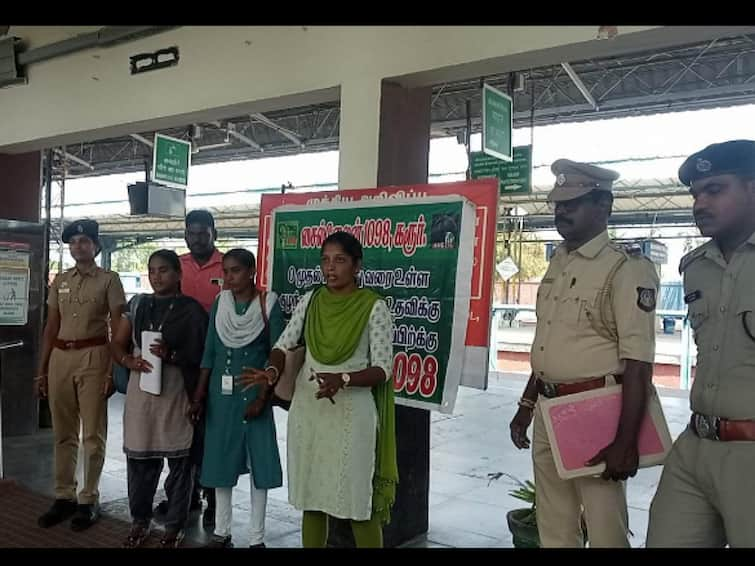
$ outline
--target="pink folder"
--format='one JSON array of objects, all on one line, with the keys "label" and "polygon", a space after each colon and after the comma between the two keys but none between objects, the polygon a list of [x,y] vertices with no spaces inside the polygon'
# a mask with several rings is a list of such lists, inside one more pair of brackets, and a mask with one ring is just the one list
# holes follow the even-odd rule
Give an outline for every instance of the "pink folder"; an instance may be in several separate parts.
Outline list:
[{"label": "pink folder", "polygon": [[[616,385],[550,399],[541,398],[539,403],[559,476],[563,479],[600,474],[605,470],[605,463],[590,467],[584,466],[586,462],[614,440],[621,412],[622,386]],[[657,393],[653,387],[649,400],[647,411],[641,425],[639,437],[640,468],[662,464],[671,447],[672,441]]]}]

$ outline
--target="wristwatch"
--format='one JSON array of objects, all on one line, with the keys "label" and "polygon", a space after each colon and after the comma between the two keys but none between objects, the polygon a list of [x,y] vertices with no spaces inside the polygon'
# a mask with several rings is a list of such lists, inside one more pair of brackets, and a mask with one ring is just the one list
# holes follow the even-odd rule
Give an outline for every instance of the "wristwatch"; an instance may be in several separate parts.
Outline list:
[{"label": "wristwatch", "polygon": [[341,376],[343,382],[343,386],[344,388],[348,387],[350,383],[351,377],[349,373],[342,373]]}]

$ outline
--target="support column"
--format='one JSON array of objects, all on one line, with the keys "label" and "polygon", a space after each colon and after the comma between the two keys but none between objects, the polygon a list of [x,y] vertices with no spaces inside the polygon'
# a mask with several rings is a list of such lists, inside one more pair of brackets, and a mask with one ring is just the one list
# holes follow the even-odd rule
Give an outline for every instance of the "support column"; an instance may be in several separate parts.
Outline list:
[{"label": "support column", "polygon": [[[407,89],[393,83],[383,82],[380,89],[379,126],[376,149],[376,179],[369,184],[371,172],[369,159],[373,134],[368,131],[352,131],[346,141],[343,136],[344,128],[356,128],[354,116],[347,116],[345,124],[342,113],[340,156],[341,187],[364,187],[426,183],[428,178],[431,88]],[[429,527],[430,431],[430,411],[396,405],[396,418],[399,484],[391,522],[384,530],[384,543],[386,547],[395,547],[427,532]],[[332,521],[329,544],[333,546],[354,546],[349,522],[345,521]],[[345,94],[356,92],[345,88],[342,92],[342,108],[366,111],[372,104],[371,96],[360,105],[343,99]],[[350,148],[348,144],[362,142],[361,148]],[[361,164],[349,162],[350,158],[361,159]],[[372,123],[365,117],[363,124]]]},{"label": "support column", "polygon": [[0,197],[2,201],[2,207],[0,214],[1,219],[23,221],[36,223],[40,222],[41,194],[41,152],[31,152],[22,154],[0,154]]},{"label": "support column", "polygon": [[40,224],[41,192],[41,152],[32,152],[24,154],[0,154],[0,241],[5,248],[6,242],[27,245],[30,253],[29,307],[27,324],[23,326],[0,326],[0,342],[23,340],[23,348],[6,352],[1,356],[2,392],[2,433],[5,437],[35,433],[38,428],[38,402],[34,395],[33,384],[40,347],[40,340],[46,284],[44,277],[45,247],[45,227]]},{"label": "support column", "polygon": [[341,106],[339,130],[339,189],[358,189],[375,187],[378,179],[378,151],[381,105],[381,87],[379,79],[371,78],[357,78],[341,85]]}]

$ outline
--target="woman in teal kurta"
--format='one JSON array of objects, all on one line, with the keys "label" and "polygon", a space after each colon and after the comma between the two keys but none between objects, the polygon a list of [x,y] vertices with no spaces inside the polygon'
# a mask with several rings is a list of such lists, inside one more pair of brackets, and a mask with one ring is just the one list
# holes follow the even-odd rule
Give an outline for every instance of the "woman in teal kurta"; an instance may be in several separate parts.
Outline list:
[{"label": "woman in teal kurta", "polygon": [[244,390],[234,383],[234,376],[240,376],[244,367],[262,367],[266,365],[271,347],[282,331],[282,314],[275,295],[259,293],[254,286],[255,264],[253,255],[248,250],[237,249],[226,252],[223,262],[225,290],[218,296],[210,312],[210,322],[202,363],[202,373],[191,411],[197,416],[206,404],[206,424],[203,461],[200,481],[203,486],[216,488],[216,527],[210,546],[231,546],[231,493],[240,475],[251,473],[251,546],[263,546],[265,509],[268,489],[282,486],[282,472],[271,405],[268,400],[272,391],[267,387]]}]

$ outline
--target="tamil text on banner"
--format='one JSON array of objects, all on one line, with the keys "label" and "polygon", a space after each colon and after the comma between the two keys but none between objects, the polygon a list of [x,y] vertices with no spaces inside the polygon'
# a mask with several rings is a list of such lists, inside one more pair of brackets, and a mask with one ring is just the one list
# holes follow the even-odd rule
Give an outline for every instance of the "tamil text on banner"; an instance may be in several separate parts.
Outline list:
[{"label": "tamil text on banner", "polygon": [[267,267],[271,242],[272,212],[282,205],[313,205],[373,202],[382,199],[409,199],[454,194],[463,196],[475,205],[475,224],[474,251],[471,284],[471,295],[465,341],[465,348],[462,375],[462,385],[483,389],[487,387],[488,354],[491,318],[492,290],[495,249],[495,239],[498,211],[498,183],[496,179],[482,179],[473,181],[431,184],[396,186],[382,188],[299,193],[290,191],[283,194],[266,194],[262,197],[259,222],[258,283],[263,290],[269,288]]},{"label": "tamil text on banner", "polygon": [[465,338],[469,309],[474,241],[475,207],[466,199],[457,194],[417,199],[398,199],[322,204],[318,206],[286,205],[274,210],[272,220],[274,236],[268,262],[270,288],[277,293],[286,319],[290,316],[301,297],[309,290],[325,283],[320,267],[320,249],[327,236],[339,230],[353,234],[363,244],[364,260],[358,278],[359,286],[373,289],[384,297],[394,319],[393,335],[394,355],[393,371],[394,387],[399,404],[451,413],[454,405],[464,362]]}]

